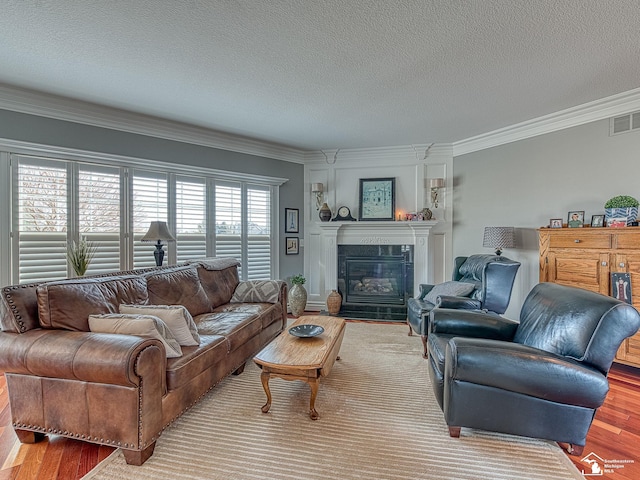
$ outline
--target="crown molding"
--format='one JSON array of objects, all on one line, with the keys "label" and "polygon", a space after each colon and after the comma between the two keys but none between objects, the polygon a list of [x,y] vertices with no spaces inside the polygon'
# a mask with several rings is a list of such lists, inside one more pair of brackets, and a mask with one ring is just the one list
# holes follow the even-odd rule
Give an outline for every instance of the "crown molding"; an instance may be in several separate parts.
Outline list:
[{"label": "crown molding", "polygon": [[304,163],[304,150],[262,141],[196,126],[123,110],[4,84],[0,84],[0,108],[12,111],[83,124],[192,144],[297,163]]},{"label": "crown molding", "polygon": [[584,124],[640,110],[640,87],[629,91],[614,95],[520,123],[453,143],[453,153],[454,157],[493,147]]},{"label": "crown molding", "polygon": [[388,164],[392,162],[399,164],[405,164],[428,163],[428,157],[444,156],[452,158],[452,146],[448,144],[415,144],[411,145],[349,149],[335,149],[306,152],[304,157],[306,165],[334,165],[335,159],[335,166],[358,165],[364,162],[369,165],[381,163]]}]

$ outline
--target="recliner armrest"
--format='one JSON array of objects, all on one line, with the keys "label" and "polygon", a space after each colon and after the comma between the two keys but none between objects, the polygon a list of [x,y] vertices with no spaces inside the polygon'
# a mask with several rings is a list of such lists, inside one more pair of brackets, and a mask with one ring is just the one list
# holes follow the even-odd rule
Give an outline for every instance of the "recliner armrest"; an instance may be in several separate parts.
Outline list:
[{"label": "recliner armrest", "polygon": [[442,308],[459,309],[474,310],[480,310],[482,306],[481,301],[467,297],[455,296],[450,296],[442,295],[438,297],[436,305]]},{"label": "recliner armrest", "polygon": [[486,339],[455,337],[448,342],[445,355],[445,382],[449,379],[458,382],[466,382],[495,388],[566,404],[578,405],[588,408],[598,408],[603,403],[609,388],[607,379],[601,372],[572,359],[517,343]]},{"label": "recliner armrest", "polygon": [[514,336],[519,322],[495,314],[480,310],[468,310],[441,308],[437,307],[430,312],[429,330],[428,334],[437,333],[456,335],[466,337],[474,337],[489,338],[499,340],[511,340]]}]

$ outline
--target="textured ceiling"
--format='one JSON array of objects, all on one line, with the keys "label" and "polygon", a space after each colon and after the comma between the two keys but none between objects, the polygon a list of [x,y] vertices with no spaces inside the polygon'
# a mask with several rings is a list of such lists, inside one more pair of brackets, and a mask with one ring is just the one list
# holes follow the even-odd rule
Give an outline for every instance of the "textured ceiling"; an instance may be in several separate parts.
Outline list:
[{"label": "textured ceiling", "polygon": [[640,3],[636,0],[436,0],[38,0],[0,0],[0,82],[151,115],[308,150],[454,142],[625,91],[640,87]]}]

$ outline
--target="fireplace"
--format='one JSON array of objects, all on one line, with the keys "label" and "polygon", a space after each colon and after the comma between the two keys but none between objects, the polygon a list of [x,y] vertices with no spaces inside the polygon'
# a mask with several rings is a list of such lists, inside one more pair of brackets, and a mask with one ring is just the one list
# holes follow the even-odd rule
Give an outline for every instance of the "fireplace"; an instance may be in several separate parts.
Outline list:
[{"label": "fireplace", "polygon": [[340,314],[349,317],[406,321],[406,300],[413,295],[413,245],[338,245],[338,287],[343,299]]}]

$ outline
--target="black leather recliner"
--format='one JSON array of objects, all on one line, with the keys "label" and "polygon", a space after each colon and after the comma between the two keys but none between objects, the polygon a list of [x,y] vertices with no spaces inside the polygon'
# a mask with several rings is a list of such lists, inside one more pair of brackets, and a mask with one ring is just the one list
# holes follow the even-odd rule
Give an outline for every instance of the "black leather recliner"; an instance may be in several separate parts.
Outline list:
[{"label": "black leather recliner", "polygon": [[423,356],[427,359],[427,341],[429,312],[437,305],[445,308],[482,309],[499,314],[504,313],[508,307],[514,282],[520,263],[502,256],[483,254],[476,254],[468,257],[460,256],[455,258],[452,281],[466,283],[473,285],[468,297],[441,295],[435,303],[425,300],[425,296],[434,289],[435,285],[425,284],[419,284],[420,293],[418,297],[408,299],[407,322],[409,326],[409,336],[414,331],[422,337],[424,351]]},{"label": "black leather recliner", "polygon": [[636,333],[640,325],[640,313],[630,305],[608,296],[576,288],[550,283],[541,283],[534,287],[523,304],[519,323],[496,315],[488,315],[481,312],[436,308],[431,313],[429,338],[429,373],[436,398],[442,409],[451,437],[460,436],[460,427],[466,427],[551,440],[568,444],[569,453],[581,455],[596,409],[603,404],[609,388],[607,375],[616,353],[624,339]]}]

